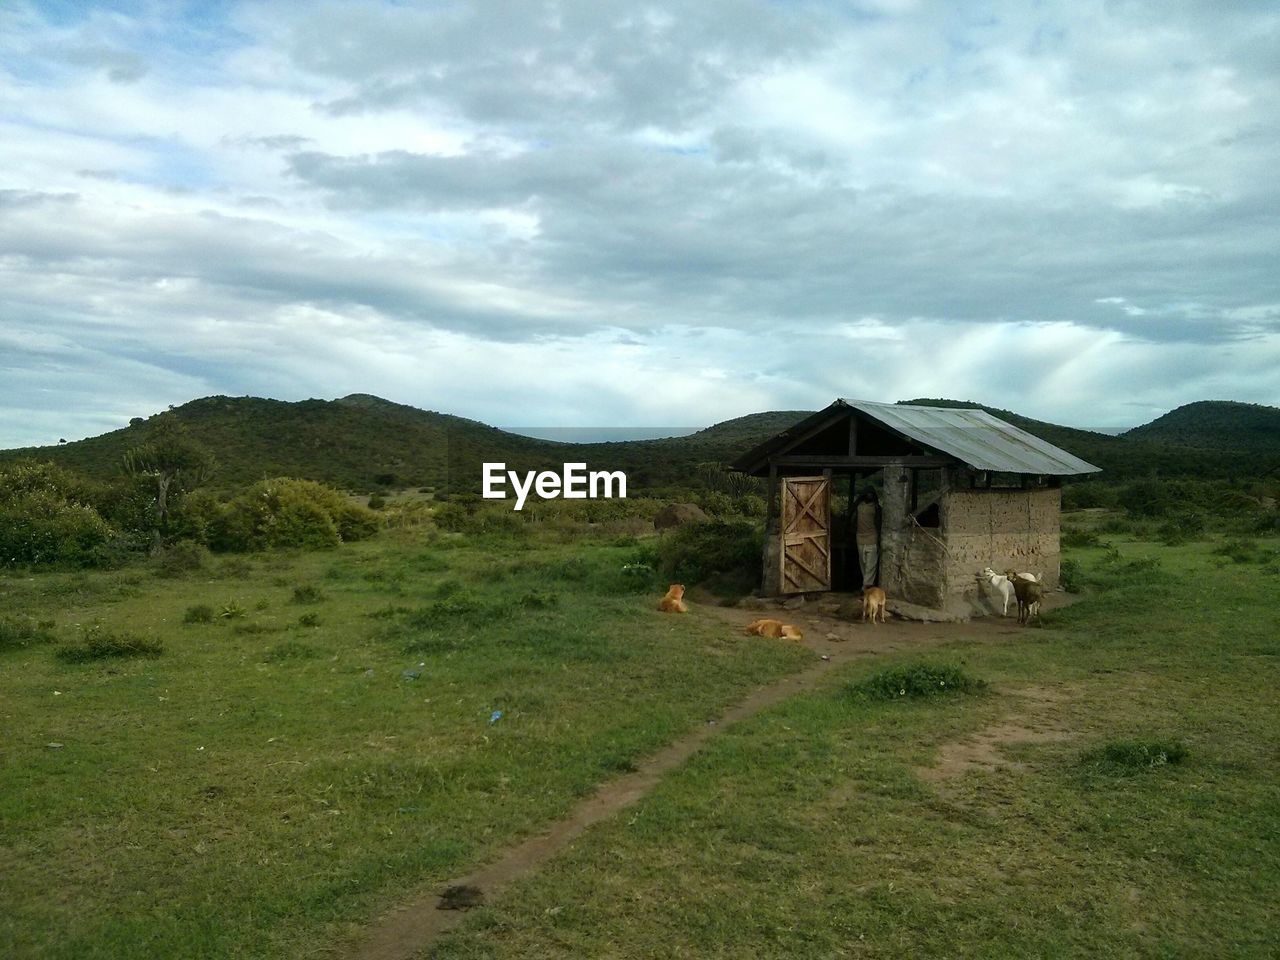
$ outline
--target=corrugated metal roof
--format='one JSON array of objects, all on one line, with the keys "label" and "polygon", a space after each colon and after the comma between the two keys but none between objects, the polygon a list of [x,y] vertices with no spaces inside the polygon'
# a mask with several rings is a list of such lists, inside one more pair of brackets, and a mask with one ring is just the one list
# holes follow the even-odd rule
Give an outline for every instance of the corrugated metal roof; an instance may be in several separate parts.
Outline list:
[{"label": "corrugated metal roof", "polygon": [[998,472],[1045,475],[1069,475],[1096,472],[1101,469],[1061,449],[982,410],[891,404],[845,399],[843,403],[924,445],[953,456],[976,469]]}]

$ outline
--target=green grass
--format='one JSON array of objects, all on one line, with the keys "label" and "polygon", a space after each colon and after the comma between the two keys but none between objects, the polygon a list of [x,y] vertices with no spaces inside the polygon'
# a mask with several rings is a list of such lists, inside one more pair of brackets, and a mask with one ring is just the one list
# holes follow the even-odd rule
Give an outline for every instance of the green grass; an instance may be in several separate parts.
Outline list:
[{"label": "green grass", "polygon": [[[412,888],[449,878],[563,815],[595,787],[765,683],[805,665],[814,655],[779,641],[744,640],[705,616],[661,616],[650,585],[621,573],[629,547],[579,537],[573,547],[402,532],[328,552],[218,560],[204,577],[165,578],[147,569],[0,578],[0,604],[55,623],[51,636],[62,644],[79,643],[82,626],[100,621],[102,635],[155,639],[165,653],[66,663],[54,655],[59,643],[7,643],[0,653],[0,938],[6,958],[309,957],[348,937]],[[295,603],[295,586],[315,583],[319,589]]]},{"label": "green grass", "polygon": [[[1274,900],[1280,885],[1280,759],[1273,736],[1280,718],[1280,640],[1275,629],[1280,582],[1216,555],[1211,544],[1175,548],[1116,539],[1116,553],[1096,548],[1075,553],[1090,596],[1053,616],[1051,626],[999,642],[957,642],[942,648],[947,660],[990,683],[985,697],[850,697],[849,688],[877,690],[920,674],[915,656],[843,666],[822,690],[795,697],[722,734],[636,806],[592,831],[549,865],[476,911],[430,955],[451,960],[486,957],[1088,957],[1275,956]],[[1017,766],[971,768],[937,784],[916,772],[935,763],[942,747],[1013,721],[1035,728],[1051,721],[1059,736],[1010,742],[999,749]]]},{"label": "green grass", "polygon": [[[312,957],[348,941],[408,891],[458,875],[568,812],[580,798],[753,689],[813,659],[786,642],[741,638],[706,616],[662,617],[644,578],[625,573],[636,544],[580,537],[574,545],[463,536],[427,540],[406,531],[324,553],[218,560],[202,580],[126,571],[0,578],[0,602],[25,614],[45,640],[0,649],[0,941],[12,957]],[[1271,904],[1280,881],[1280,756],[1276,752],[1280,582],[1262,562],[1236,562],[1210,542],[1171,547],[1119,537],[1071,552],[1086,599],[1047,618],[1045,628],[948,643],[924,661],[910,651],[852,662],[833,671],[826,684],[723,731],[637,805],[591,830],[543,869],[486,901],[433,957],[1272,956]],[[938,784],[919,777],[945,747],[1012,719],[1033,727],[1050,721],[1064,735],[999,747],[1017,767],[971,769]],[[110,635],[155,638],[165,655],[62,663],[55,652],[97,620]],[[983,691],[981,696],[904,696],[939,683]],[[301,608],[296,586],[324,584]]]}]

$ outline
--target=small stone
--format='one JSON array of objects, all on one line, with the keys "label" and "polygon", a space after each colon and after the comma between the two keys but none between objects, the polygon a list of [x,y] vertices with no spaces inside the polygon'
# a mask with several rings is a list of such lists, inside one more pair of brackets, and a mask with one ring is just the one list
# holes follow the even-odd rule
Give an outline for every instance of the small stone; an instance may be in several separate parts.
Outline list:
[{"label": "small stone", "polygon": [[49,742],[46,746],[51,749],[59,749],[63,748],[64,744],[57,742]]}]

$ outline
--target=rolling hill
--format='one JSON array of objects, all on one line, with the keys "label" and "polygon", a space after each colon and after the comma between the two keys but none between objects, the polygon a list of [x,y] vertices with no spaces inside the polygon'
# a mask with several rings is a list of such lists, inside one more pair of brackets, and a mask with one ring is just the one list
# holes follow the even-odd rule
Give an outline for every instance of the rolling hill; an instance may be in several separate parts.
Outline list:
[{"label": "rolling hill", "polygon": [[1252,450],[1280,457],[1280,408],[1232,401],[1202,401],[1181,406],[1147,424],[1131,429],[1122,435],[1125,439],[1140,440],[1217,450]]},{"label": "rolling hill", "polygon": [[[588,444],[566,444],[520,436],[472,420],[394,403],[364,393],[336,399],[289,402],[249,397],[216,396],[195,400],[157,416],[173,416],[218,459],[213,485],[230,490],[265,477],[288,475],[314,479],[358,491],[382,487],[424,486],[448,490],[477,489],[483,461],[503,461],[513,470],[546,469],[567,461],[585,461],[591,468],[625,470],[633,493],[689,486],[699,463],[727,461],[808,415],[808,411],[771,411],[730,419],[684,437]],[[981,408],[1102,467],[1107,481],[1143,476],[1255,476],[1280,463],[1280,410],[1271,407],[1215,401],[1187,405],[1118,437],[1048,423],[970,401],[922,399],[905,403]],[[0,451],[0,463],[26,457],[51,461],[101,481],[118,476],[125,451],[141,441],[157,417],[135,419],[127,427],[70,444]]]}]

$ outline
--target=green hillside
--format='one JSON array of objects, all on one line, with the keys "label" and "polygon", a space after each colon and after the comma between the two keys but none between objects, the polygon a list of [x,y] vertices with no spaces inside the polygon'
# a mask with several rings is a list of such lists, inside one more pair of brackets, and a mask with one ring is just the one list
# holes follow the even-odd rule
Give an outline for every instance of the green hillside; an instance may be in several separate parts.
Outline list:
[{"label": "green hillside", "polygon": [[[190,436],[209,448],[219,463],[212,484],[230,490],[266,477],[286,475],[314,479],[358,491],[384,487],[426,486],[448,491],[478,490],[483,461],[501,461],[518,470],[556,468],[565,461],[583,461],[593,468],[625,471],[634,494],[697,485],[701,464],[727,462],[808,415],[806,411],[768,411],[727,420],[687,436],[652,440],[583,444],[559,443],[517,435],[468,419],[390,402],[364,393],[333,400],[281,401],[257,398],[216,396],[192,401],[164,414],[182,422]],[[1280,463],[1280,409],[1247,404],[1216,402],[1190,404],[1119,437],[1047,423],[970,401],[916,399],[907,404],[982,408],[1103,468],[1102,480],[1119,480],[1142,476],[1256,476]],[[117,476],[125,451],[141,441],[157,417],[135,419],[128,427],[85,440],[54,446],[0,451],[0,462],[26,457],[50,461],[102,481]]]},{"label": "green hillside", "polygon": [[[1220,478],[1257,476],[1274,466],[1280,454],[1276,436],[1280,434],[1280,409],[1247,404],[1210,401],[1186,405],[1150,423],[1116,436],[1039,421],[1009,411],[974,402],[931,398],[899,401],[906,404],[982,409],[1102,468],[1101,480],[1116,480],[1151,476]],[[1273,434],[1270,446],[1259,438],[1268,423]],[[1172,417],[1171,428],[1151,429]],[[1186,428],[1186,420],[1201,424],[1199,431]],[[1177,414],[1195,409],[1196,416],[1184,418]],[[1210,433],[1215,432],[1219,442],[1205,442]]]},{"label": "green hillside", "polygon": [[[192,401],[166,413],[181,422],[190,436],[210,449],[219,464],[212,483],[230,489],[272,476],[299,476],[361,491],[381,486],[424,486],[452,490],[478,490],[482,462],[502,462],[517,470],[556,468],[566,461],[584,461],[592,468],[624,469],[635,491],[687,485],[695,464],[726,460],[805,415],[775,412],[738,418],[685,437],[609,443],[569,444],[518,436],[468,419],[393,403],[364,393],[333,400],[282,401],[248,397],[215,396]],[[0,462],[27,457],[51,461],[97,480],[118,476],[125,451],[141,441],[157,417],[133,420],[129,427],[68,444],[0,451]]]},{"label": "green hillside", "polygon": [[1228,401],[1201,401],[1181,406],[1147,424],[1135,428],[1122,435],[1127,439],[1150,441],[1219,450],[1251,450],[1280,457],[1280,408],[1269,406]]}]

